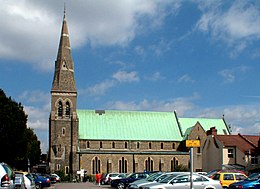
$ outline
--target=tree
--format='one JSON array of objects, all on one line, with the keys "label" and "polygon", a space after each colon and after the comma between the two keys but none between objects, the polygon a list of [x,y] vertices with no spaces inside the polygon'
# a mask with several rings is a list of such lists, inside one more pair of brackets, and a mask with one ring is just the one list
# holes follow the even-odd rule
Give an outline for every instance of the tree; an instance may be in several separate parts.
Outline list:
[{"label": "tree", "polygon": [[[27,128],[27,116],[25,113],[21,104],[14,101],[11,97],[7,97],[2,89],[0,89],[0,136],[1,152],[0,161],[5,162],[14,167],[18,169],[27,170],[28,158],[31,158],[36,161],[40,156],[40,142],[38,141],[37,137],[33,132],[33,130]],[[38,158],[35,156],[39,156]]]}]

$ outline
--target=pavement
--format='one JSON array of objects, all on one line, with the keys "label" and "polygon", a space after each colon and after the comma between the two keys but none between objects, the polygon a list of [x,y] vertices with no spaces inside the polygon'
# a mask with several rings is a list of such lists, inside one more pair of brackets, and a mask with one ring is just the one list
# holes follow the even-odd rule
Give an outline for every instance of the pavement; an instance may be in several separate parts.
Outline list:
[{"label": "pavement", "polygon": [[92,182],[79,182],[77,183],[58,183],[54,184],[49,188],[52,189],[73,189],[71,188],[76,189],[84,189],[88,188],[95,189],[114,189],[109,186],[111,185],[100,185],[100,187],[94,183]]}]

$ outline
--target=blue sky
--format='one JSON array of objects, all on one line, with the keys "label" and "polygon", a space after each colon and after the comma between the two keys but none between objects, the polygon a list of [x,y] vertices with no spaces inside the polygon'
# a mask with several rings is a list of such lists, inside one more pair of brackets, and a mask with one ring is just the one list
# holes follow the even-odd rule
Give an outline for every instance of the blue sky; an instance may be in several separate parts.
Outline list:
[{"label": "blue sky", "polygon": [[[75,76],[78,93],[77,109],[106,109],[152,111],[172,111],[176,110],[179,117],[197,117],[220,118],[224,115],[227,124],[231,126],[233,134],[239,133],[244,134],[259,135],[260,129],[260,88],[258,83],[260,79],[260,1],[198,1],[112,0],[84,0],[70,1],[66,0],[66,12],[75,71]],[[28,126],[34,129],[42,144],[42,151],[46,152],[48,145],[48,122],[50,110],[50,93],[54,71],[54,64],[57,54],[63,15],[64,1],[40,0],[36,1],[28,0],[19,1],[15,0],[9,1],[1,0],[0,15],[0,87],[5,91],[6,95],[23,104],[28,117]]]}]

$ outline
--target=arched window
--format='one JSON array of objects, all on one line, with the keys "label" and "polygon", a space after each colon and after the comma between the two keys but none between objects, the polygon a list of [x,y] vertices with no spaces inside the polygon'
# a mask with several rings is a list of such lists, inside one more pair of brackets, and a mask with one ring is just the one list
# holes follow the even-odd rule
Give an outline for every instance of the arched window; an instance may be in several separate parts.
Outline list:
[{"label": "arched window", "polygon": [[127,173],[127,161],[123,156],[122,159],[119,160],[119,173]]},{"label": "arched window", "polygon": [[66,117],[69,117],[70,115],[70,104],[67,100],[66,105],[66,109],[65,113]]},{"label": "arched window", "polygon": [[115,148],[115,142],[112,142],[112,148]]},{"label": "arched window", "polygon": [[154,165],[153,161],[149,156],[145,161],[145,170],[149,172],[149,171],[153,171],[153,167]]},{"label": "arched window", "polygon": [[140,147],[140,142],[137,142],[137,149],[141,148]]},{"label": "arched window", "polygon": [[148,147],[150,149],[152,149],[152,145],[151,142],[149,142]]},{"label": "arched window", "polygon": [[172,143],[172,149],[175,149],[175,143]]},{"label": "arched window", "polygon": [[100,159],[97,157],[96,157],[92,159],[92,174],[96,174],[98,171],[100,174]]},{"label": "arched window", "polygon": [[171,170],[172,172],[176,171],[176,170],[178,167],[179,162],[177,158],[175,156],[171,161]]},{"label": "arched window", "polygon": [[87,148],[90,148],[90,143],[91,142],[87,141]]},{"label": "arched window", "polygon": [[58,104],[58,116],[61,117],[62,117],[63,111],[63,106],[61,101],[59,101]]}]

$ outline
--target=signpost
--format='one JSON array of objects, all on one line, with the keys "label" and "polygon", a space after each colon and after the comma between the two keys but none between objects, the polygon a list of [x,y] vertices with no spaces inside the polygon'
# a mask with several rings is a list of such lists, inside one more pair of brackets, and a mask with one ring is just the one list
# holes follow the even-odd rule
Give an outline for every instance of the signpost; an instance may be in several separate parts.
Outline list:
[{"label": "signpost", "polygon": [[190,189],[193,189],[193,177],[192,179],[193,171],[193,148],[196,147],[200,147],[200,140],[186,140],[186,147],[189,147],[190,149]]}]

